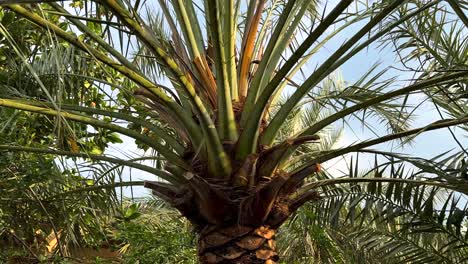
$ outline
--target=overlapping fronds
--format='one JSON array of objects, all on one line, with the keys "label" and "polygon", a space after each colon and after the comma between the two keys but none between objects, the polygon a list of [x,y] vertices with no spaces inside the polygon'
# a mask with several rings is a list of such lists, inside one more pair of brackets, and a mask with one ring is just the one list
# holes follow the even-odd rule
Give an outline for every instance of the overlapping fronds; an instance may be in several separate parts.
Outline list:
[{"label": "overlapping fronds", "polygon": [[[456,127],[467,128],[466,99],[468,72],[466,1],[363,1],[343,0],[339,1],[275,0],[230,1],[163,0],[157,1],[77,0],[70,3],[36,1],[20,4],[5,1],[1,6],[0,48],[8,61],[0,60],[0,83],[10,91],[0,99],[0,106],[47,116],[57,127],[57,137],[50,141],[6,142],[2,150],[55,154],[112,163],[154,173],[159,179],[145,184],[156,194],[175,207],[195,225],[198,231],[225,223],[277,228],[306,201],[318,200],[317,190],[336,192],[342,196],[317,203],[317,207],[337,212],[335,218],[326,217],[333,228],[341,220],[347,223],[350,217],[340,217],[342,209],[334,205],[354,204],[358,212],[355,222],[364,221],[369,227],[391,221],[390,217],[380,220],[365,218],[360,212],[378,215],[383,207],[360,207],[364,198],[352,192],[366,184],[369,197],[385,196],[381,191],[397,187],[421,203],[415,210],[428,211],[439,190],[446,188],[466,194],[466,178],[449,174],[448,169],[460,174],[466,166],[457,161],[456,166],[403,156],[393,152],[377,154],[392,158],[384,165],[375,164],[373,171],[388,177],[359,177],[356,171],[344,178],[320,177],[321,163],[356,152],[369,152],[376,145],[397,140],[400,146],[406,146],[424,132],[448,128],[461,151],[459,159],[466,163],[466,150]],[[400,226],[392,238],[385,228],[377,228],[369,233],[354,233],[353,227],[346,226],[354,236],[341,252],[318,252],[320,256],[342,254],[337,258],[345,262],[344,252],[380,232],[381,236],[361,257],[393,256],[401,260],[442,261],[448,247],[424,248],[435,253],[423,259],[416,249],[424,243]],[[136,158],[117,158],[104,151],[111,143],[120,143],[117,133],[132,138],[140,149],[152,151],[158,161],[149,165]],[[342,129],[352,129],[355,123],[375,137],[343,147],[336,144]],[[360,63],[366,50],[380,55],[386,52],[394,55],[395,61],[385,66],[374,64],[366,69]],[[401,162],[409,163],[421,170],[438,176],[432,178],[404,177],[393,172]],[[434,107],[438,117],[420,122],[416,113],[427,106]],[[386,200],[399,204],[401,197],[390,191]],[[337,74],[352,63],[356,64],[356,72]],[[327,239],[342,237],[344,232],[326,232]],[[398,221],[407,221],[407,216],[390,214]],[[32,37],[23,39],[21,26]],[[15,122],[13,117],[5,121],[5,128]],[[344,240],[332,242],[339,248]],[[93,188],[113,186],[96,184]],[[20,26],[10,23],[17,18]],[[455,253],[447,258],[458,258]]]},{"label": "overlapping fronds", "polygon": [[[311,261],[345,263],[351,261],[363,263],[465,263],[468,246],[464,229],[466,222],[466,203],[461,193],[467,193],[466,183],[454,183],[454,191],[448,191],[440,187],[421,184],[413,180],[419,179],[449,181],[461,180],[466,172],[466,166],[460,153],[431,160],[379,153],[386,156],[387,160],[376,163],[372,170],[359,170],[358,164],[351,161],[349,169],[350,181],[345,184],[332,184],[319,187],[320,201],[306,206],[285,227],[284,235],[287,257],[291,261],[307,258]],[[308,237],[307,243],[292,243],[303,236]],[[318,178],[317,184],[321,178],[328,178],[331,184],[335,179],[326,174]],[[308,186],[313,186],[316,182],[311,182]],[[363,179],[370,179],[369,183]]]}]

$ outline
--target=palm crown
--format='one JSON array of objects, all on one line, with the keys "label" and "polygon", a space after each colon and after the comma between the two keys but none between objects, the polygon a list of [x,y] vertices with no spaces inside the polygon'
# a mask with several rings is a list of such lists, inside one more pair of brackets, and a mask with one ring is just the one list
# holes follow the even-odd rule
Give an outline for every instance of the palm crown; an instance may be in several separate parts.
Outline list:
[{"label": "palm crown", "polygon": [[[41,5],[24,5],[6,4],[6,8],[24,17],[49,34],[51,39],[59,38],[62,46],[78,48],[80,54],[95,65],[96,73],[85,82],[105,83],[102,94],[111,87],[119,89],[118,99],[108,96],[111,103],[81,100],[85,91],[51,94],[41,78],[36,79],[45,93],[41,101],[0,98],[2,106],[53,116],[66,123],[76,122],[129,136],[145,149],[150,148],[160,157],[155,166],[81,150],[72,139],[68,150],[39,148],[28,146],[2,145],[2,149],[56,154],[104,161],[148,171],[161,179],[144,183],[153,193],[179,210],[195,227],[200,236],[198,253],[202,263],[274,263],[278,259],[274,243],[274,233],[300,206],[309,201],[319,201],[317,211],[344,210],[339,196],[351,199],[353,206],[345,220],[356,220],[353,215],[376,209],[363,204],[362,192],[375,197],[382,195],[396,203],[421,199],[417,211],[430,206],[440,187],[466,193],[466,166],[463,153],[452,156],[450,160],[423,160],[388,152],[369,150],[372,146],[401,138],[403,143],[422,132],[454,126],[467,127],[466,102],[467,55],[465,3],[458,1],[383,1],[370,5],[350,0],[339,1],[332,7],[307,0],[275,1],[208,1],[174,0],[149,3],[103,0],[90,2],[74,1],[72,5],[79,10],[74,16],[70,9],[53,2]],[[415,73],[412,81],[397,85],[394,78],[382,80],[385,73],[374,67],[350,86],[332,74],[342,65],[378,41],[383,45],[394,45],[403,66]],[[387,125],[390,134],[337,149],[326,147],[330,125],[352,116],[367,125],[368,120],[379,120]],[[376,165],[364,176],[352,170],[347,178],[334,178],[321,169],[321,163],[352,152],[370,153],[387,157],[390,162]],[[411,113],[416,108],[408,103],[408,97],[416,93],[426,95],[448,118],[416,128],[410,128]],[[330,40],[340,38],[348,28],[359,29],[342,41],[341,45],[301,79],[298,72],[309,68],[310,61]],[[395,169],[398,163],[411,163],[419,169],[417,173],[407,174]],[[105,118],[124,121],[128,127],[109,122]],[[418,177],[423,171],[437,176],[426,178]],[[329,204],[324,197],[337,192]],[[455,202],[446,202],[444,208],[451,205],[455,211]],[[136,55],[130,56],[125,50],[131,49]],[[142,183],[121,183],[127,185]]]}]

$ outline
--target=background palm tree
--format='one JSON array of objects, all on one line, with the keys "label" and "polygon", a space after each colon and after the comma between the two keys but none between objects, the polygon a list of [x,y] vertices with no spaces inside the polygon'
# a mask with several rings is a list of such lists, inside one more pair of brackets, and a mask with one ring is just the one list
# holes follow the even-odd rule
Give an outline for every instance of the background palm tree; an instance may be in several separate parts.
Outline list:
[{"label": "background palm tree", "polygon": [[[69,94],[72,100],[64,102],[52,88],[41,84],[46,100],[0,98],[1,106],[52,116],[66,124],[77,122],[94,128],[101,133],[115,132],[131,137],[143,148],[151,148],[157,155],[153,166],[134,159],[120,159],[85,148],[64,149],[25,146],[1,145],[4,150],[48,153],[108,162],[139,169],[157,175],[159,180],[144,183],[156,195],[177,209],[191,222],[199,236],[198,251],[201,263],[275,263],[278,259],[275,242],[275,231],[304,203],[314,200],[316,221],[326,220],[332,227],[345,226],[356,243],[338,245],[341,252],[360,245],[375,232],[368,236],[350,231],[359,227],[346,225],[348,221],[365,222],[370,225],[398,223],[388,229],[394,234],[423,243],[415,236],[404,233],[407,219],[393,209],[411,205],[429,218],[433,218],[434,199],[441,188],[466,193],[466,151],[459,141],[462,151],[447,158],[443,155],[431,160],[368,149],[378,144],[395,140],[404,145],[423,132],[454,126],[466,127],[466,35],[468,20],[464,14],[467,5],[462,1],[383,1],[369,5],[349,0],[338,1],[333,7],[305,0],[289,1],[162,1],[150,3],[104,0],[100,1],[73,1],[77,13],[54,2],[40,5],[24,5],[6,4],[5,7],[32,22],[42,30],[50,43],[60,43],[80,49],[83,57],[93,62],[99,75],[89,71],[81,90]],[[337,81],[329,77],[341,66],[377,40],[386,45],[393,44],[404,68],[414,74],[410,81],[403,82],[374,66],[352,84]],[[380,121],[389,130],[388,134],[331,151],[322,149],[315,145],[326,140],[320,134],[338,121],[355,118],[371,129],[371,122]],[[320,164],[345,154],[362,152],[380,155],[370,173],[361,174],[354,168],[346,177],[334,178],[322,169]],[[423,95],[427,103],[435,104],[441,115],[441,120],[415,128],[411,127],[412,114],[420,105],[410,105],[408,99],[415,94]],[[373,249],[385,244],[378,253],[406,260],[425,262],[428,256],[402,250],[401,239],[391,243],[383,239],[363,243]],[[447,200],[437,216],[440,224],[460,235],[460,218],[455,200]],[[342,37],[342,44],[314,68],[305,67],[329,40]],[[79,101],[88,87],[101,87],[102,103]],[[307,116],[301,126],[293,129],[287,124],[305,111]],[[98,181],[91,189],[143,184],[135,182],[105,185]],[[465,248],[463,243],[450,257],[463,262]],[[418,168],[407,174],[398,164],[410,164]],[[452,244],[431,245],[437,251],[444,250]],[[392,205],[371,202],[384,196]],[[3,26],[2,33],[15,46],[14,40]],[[374,251],[366,251],[359,259],[368,258]],[[115,120],[125,121],[128,126],[119,125]],[[372,213],[378,214],[373,218],[364,217]],[[116,96],[108,92],[117,88]],[[350,36],[345,34],[347,30],[353,30]]]}]

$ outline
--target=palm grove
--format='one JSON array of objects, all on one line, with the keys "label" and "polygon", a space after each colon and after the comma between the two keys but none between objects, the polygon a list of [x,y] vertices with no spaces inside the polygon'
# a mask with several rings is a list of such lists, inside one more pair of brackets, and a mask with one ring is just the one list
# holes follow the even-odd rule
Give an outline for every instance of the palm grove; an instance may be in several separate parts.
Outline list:
[{"label": "palm grove", "polygon": [[[2,153],[21,152],[43,153],[82,159],[90,163],[101,162],[138,169],[156,175],[155,181],[110,183],[97,180],[83,189],[141,185],[151,189],[154,195],[176,208],[192,225],[198,237],[198,254],[200,263],[276,263],[279,259],[275,238],[276,230],[303,205],[312,206],[315,224],[335,228],[336,243],[346,243],[346,236],[363,242],[359,245],[371,251],[379,247],[380,253],[402,261],[418,263],[466,261],[467,245],[463,229],[465,211],[457,197],[468,192],[466,153],[463,144],[468,120],[466,94],[468,72],[467,5],[466,1],[378,1],[371,3],[347,0],[335,1],[277,0],[225,1],[193,1],[189,0],[131,1],[101,0],[2,5],[3,19],[14,13],[31,27],[32,43],[23,49],[25,40],[13,37],[12,27],[2,21],[2,41],[31,78],[29,82],[12,81],[14,75],[2,75],[1,111],[26,111],[50,124],[55,136],[16,142],[14,135],[0,145]],[[419,134],[438,129],[448,129],[460,148],[451,154],[443,153],[431,160],[392,152],[379,151],[373,146],[392,141],[402,145],[411,143]],[[351,84],[337,78],[336,71],[360,53],[377,46],[391,48],[399,66],[388,71],[373,67]],[[370,130],[380,126],[386,134],[341,148],[326,147],[333,125],[346,123],[357,120]],[[375,154],[375,165],[366,172],[358,171],[356,160],[345,177],[334,177],[321,167],[323,163],[350,153]],[[153,156],[131,159],[116,158],[105,153],[108,143],[119,142],[117,133],[132,138],[141,149],[152,151]],[[415,111],[424,105],[433,105],[441,120],[416,127],[412,126]],[[388,233],[373,234],[358,231],[364,223]],[[340,45],[330,51],[326,43],[339,39]],[[325,59],[313,60],[324,49],[330,52]],[[410,73],[410,81],[397,78],[398,72]],[[424,99],[416,104],[410,102],[414,95]],[[42,65],[42,72],[33,67]]]}]

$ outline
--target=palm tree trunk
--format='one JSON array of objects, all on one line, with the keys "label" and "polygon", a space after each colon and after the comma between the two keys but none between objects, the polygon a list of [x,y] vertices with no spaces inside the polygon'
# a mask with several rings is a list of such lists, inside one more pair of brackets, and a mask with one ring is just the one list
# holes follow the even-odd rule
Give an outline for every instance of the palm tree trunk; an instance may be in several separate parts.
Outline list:
[{"label": "palm tree trunk", "polygon": [[276,230],[272,229],[268,226],[261,226],[256,228],[236,225],[235,226],[223,227],[210,226],[204,229],[199,235],[198,248],[198,252],[200,263],[205,264],[261,264],[272,264],[277,263],[279,257],[276,251],[276,247],[275,236]]}]

